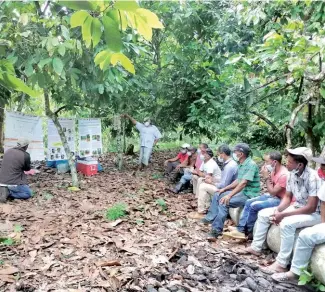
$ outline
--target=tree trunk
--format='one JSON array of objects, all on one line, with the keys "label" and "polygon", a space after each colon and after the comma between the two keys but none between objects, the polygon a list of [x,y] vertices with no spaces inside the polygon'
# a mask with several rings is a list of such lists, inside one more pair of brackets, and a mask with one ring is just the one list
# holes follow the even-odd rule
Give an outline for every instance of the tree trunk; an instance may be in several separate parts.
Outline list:
[{"label": "tree trunk", "polygon": [[0,152],[3,153],[4,151],[4,125],[5,113],[4,106],[1,102],[0,104]]},{"label": "tree trunk", "polygon": [[123,153],[127,152],[126,151],[126,135],[125,130],[126,122],[124,118],[123,120],[122,128],[123,142]]},{"label": "tree trunk", "polygon": [[66,154],[68,159],[68,163],[70,168],[72,181],[72,186],[75,187],[79,187],[79,183],[77,173],[76,167],[75,163],[73,159],[73,155],[71,153],[70,148],[65,135],[63,131],[63,129],[60,123],[59,122],[58,116],[51,111],[48,93],[44,93],[45,103],[45,111],[47,116],[52,119],[53,122],[56,127],[62,143]]},{"label": "tree trunk", "polygon": [[21,101],[20,99],[19,104],[16,111],[21,112],[23,108],[23,106],[25,102],[26,96],[24,92],[21,97]]}]

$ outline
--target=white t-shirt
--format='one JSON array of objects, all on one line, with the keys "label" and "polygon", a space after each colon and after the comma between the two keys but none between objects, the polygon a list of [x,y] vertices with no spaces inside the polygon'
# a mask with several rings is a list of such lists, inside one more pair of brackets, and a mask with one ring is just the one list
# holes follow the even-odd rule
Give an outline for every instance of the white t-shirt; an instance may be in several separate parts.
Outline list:
[{"label": "white t-shirt", "polygon": [[200,171],[204,172],[206,174],[212,174],[212,175],[216,181],[219,181],[221,178],[221,171],[218,165],[215,160],[211,158],[210,160],[205,163],[205,162],[202,163],[200,167]]},{"label": "white t-shirt", "polygon": [[153,125],[151,125],[147,127],[143,124],[138,122],[136,123],[136,127],[140,133],[140,139],[141,147],[153,148],[154,141],[157,139],[160,139],[162,136],[157,127]]},{"label": "white t-shirt", "polygon": [[323,183],[319,190],[317,195],[321,201],[325,202],[325,183]]}]

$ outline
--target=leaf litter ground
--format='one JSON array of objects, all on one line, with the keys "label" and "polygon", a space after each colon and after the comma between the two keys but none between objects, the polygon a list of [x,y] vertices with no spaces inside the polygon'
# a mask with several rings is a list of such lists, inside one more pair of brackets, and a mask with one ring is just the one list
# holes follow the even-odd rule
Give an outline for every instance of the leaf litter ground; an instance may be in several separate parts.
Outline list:
[{"label": "leaf litter ground", "polygon": [[[34,194],[32,199],[25,201],[14,201],[0,205],[0,236],[12,240],[0,246],[0,291],[67,291],[72,292],[95,291],[158,291],[162,292],[175,291],[240,291],[244,292],[257,291],[309,291],[290,285],[276,285],[265,275],[258,270],[258,259],[248,256],[239,257],[231,250],[239,244],[223,238],[212,244],[204,240],[204,236],[209,230],[186,217],[189,212],[195,211],[196,203],[192,194],[173,195],[166,191],[170,184],[163,178],[163,161],[172,154],[165,152],[154,153],[151,168],[143,172],[136,172],[136,158],[125,156],[125,172],[116,172],[113,155],[106,155],[101,161],[106,172],[89,178],[80,176],[81,188],[79,192],[69,191],[70,179],[68,174],[58,175],[54,170],[43,167],[41,173],[29,178]],[[126,215],[113,221],[106,220],[107,209],[117,203],[126,205]],[[272,254],[264,256],[264,261],[272,261]]]}]

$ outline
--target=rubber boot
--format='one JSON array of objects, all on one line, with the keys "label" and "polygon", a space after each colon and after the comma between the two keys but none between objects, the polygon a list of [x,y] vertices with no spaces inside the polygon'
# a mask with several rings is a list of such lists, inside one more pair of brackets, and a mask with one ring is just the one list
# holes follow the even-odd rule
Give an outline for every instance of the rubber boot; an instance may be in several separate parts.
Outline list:
[{"label": "rubber boot", "polygon": [[173,188],[175,189],[170,190],[174,193],[177,194],[181,191],[183,187],[183,183],[181,182],[180,182]]}]

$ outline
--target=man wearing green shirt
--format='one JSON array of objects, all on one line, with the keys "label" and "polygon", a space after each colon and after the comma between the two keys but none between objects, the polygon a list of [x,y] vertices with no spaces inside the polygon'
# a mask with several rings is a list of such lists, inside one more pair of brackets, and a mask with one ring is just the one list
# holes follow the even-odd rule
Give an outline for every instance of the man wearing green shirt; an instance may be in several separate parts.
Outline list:
[{"label": "man wearing green shirt", "polygon": [[259,169],[255,162],[249,156],[251,151],[249,145],[245,143],[238,143],[233,150],[234,154],[234,159],[239,163],[238,172],[238,178],[231,184],[222,189],[218,190],[213,199],[208,213],[202,221],[204,223],[210,223],[212,220],[212,229],[207,238],[209,240],[215,240],[218,236],[222,234],[224,223],[229,213],[229,208],[243,207],[248,199],[259,196],[260,192],[260,182]]}]

